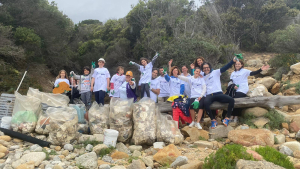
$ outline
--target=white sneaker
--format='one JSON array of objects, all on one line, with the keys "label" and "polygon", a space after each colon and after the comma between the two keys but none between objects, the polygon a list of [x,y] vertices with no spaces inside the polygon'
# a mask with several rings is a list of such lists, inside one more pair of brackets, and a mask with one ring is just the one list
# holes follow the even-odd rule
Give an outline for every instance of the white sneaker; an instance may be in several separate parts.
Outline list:
[{"label": "white sneaker", "polygon": [[195,123],[194,121],[188,126],[190,127],[194,127]]},{"label": "white sneaker", "polygon": [[238,123],[239,121],[237,117],[233,119],[233,121],[234,123]]},{"label": "white sneaker", "polygon": [[200,124],[201,123],[196,123],[196,127],[200,130],[202,130],[202,128]]}]

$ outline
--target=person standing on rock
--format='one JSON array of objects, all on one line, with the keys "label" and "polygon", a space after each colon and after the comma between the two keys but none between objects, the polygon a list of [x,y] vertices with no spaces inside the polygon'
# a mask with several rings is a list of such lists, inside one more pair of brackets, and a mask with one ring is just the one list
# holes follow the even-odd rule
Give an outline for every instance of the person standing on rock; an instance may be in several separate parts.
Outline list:
[{"label": "person standing on rock", "polygon": [[[253,76],[259,74],[261,71],[266,70],[270,67],[268,66],[262,66],[259,70],[253,71],[249,71],[251,70],[244,69],[244,62],[241,60],[235,62],[234,67],[235,70],[232,73],[230,77],[230,82],[232,82],[227,85],[230,86],[231,84],[234,89],[232,90],[234,90],[230,96],[234,98],[238,98],[247,97],[246,93],[247,94],[249,90],[248,82],[248,78],[249,76]],[[235,108],[234,110],[233,108],[231,120],[233,120],[233,122],[237,122],[238,120],[238,116],[242,115],[241,114],[242,109],[240,108]],[[224,119],[226,115],[226,111],[224,111],[223,113],[223,117]],[[228,95],[230,91],[227,90]]]},{"label": "person standing on rock", "polygon": [[[203,77],[200,73],[201,71],[199,67],[196,67],[194,71],[194,76],[187,77],[183,75],[179,75],[178,78],[184,81],[189,84],[190,89],[191,88],[190,113],[193,121],[192,122],[189,126],[190,127],[196,126],[197,128],[201,130],[202,128],[200,124],[200,121],[203,113],[204,105],[204,98],[203,98],[206,92],[206,85]],[[195,118],[195,110],[196,110],[199,109],[196,123],[194,122]]]},{"label": "person standing on rock", "polygon": [[207,113],[211,119],[211,128],[214,129],[217,125],[218,124],[216,120],[215,115],[210,108],[211,104],[216,101],[218,102],[225,103],[229,103],[228,106],[227,117],[222,121],[225,126],[228,126],[233,108],[234,108],[234,99],[231,97],[222,93],[221,83],[220,78],[221,74],[228,70],[237,60],[235,58],[223,67],[221,69],[213,70],[211,64],[206,62],[201,65],[201,69],[203,70],[204,74],[204,78],[206,85],[206,96],[204,100],[204,106]]}]

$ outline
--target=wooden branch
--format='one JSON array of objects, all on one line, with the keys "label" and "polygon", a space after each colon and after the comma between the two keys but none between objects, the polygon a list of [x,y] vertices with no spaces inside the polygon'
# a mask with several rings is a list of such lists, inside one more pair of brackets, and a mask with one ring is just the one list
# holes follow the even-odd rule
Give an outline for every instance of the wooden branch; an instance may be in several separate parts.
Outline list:
[{"label": "wooden branch", "polygon": [[[235,108],[242,108],[257,107],[261,107],[271,109],[277,107],[281,108],[286,105],[295,105],[300,104],[300,95],[295,95],[297,96],[282,96],[262,97],[254,97],[236,98],[235,101]],[[159,107],[161,112],[170,112],[172,111],[171,104],[170,102],[166,102],[162,103],[156,103]],[[214,110],[219,109],[227,109],[228,105],[227,103],[223,103],[215,102],[209,107]]]}]

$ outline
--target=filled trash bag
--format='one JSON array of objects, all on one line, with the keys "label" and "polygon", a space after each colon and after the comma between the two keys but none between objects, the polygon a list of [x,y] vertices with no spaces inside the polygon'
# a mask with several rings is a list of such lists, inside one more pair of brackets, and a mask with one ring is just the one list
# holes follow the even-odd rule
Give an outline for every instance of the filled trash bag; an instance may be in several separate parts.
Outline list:
[{"label": "filled trash bag", "polygon": [[84,116],[86,112],[86,108],[84,104],[69,104],[69,107],[72,107],[76,109],[78,117],[78,123],[84,123],[86,122],[84,118]]},{"label": "filled trash bag", "polygon": [[90,109],[89,110],[88,116],[89,120],[89,125],[91,133],[92,134],[104,134],[104,130],[107,129],[108,129],[109,119],[109,105],[100,106],[96,103],[98,102],[93,102],[93,103]]},{"label": "filled trash bag", "polygon": [[118,139],[119,142],[124,142],[129,141],[130,137],[131,138],[133,130],[132,111],[133,98],[131,99],[112,98],[110,102],[110,112],[109,116],[110,124],[110,129],[113,129],[118,131],[119,132]]},{"label": "filled trash bag", "polygon": [[47,111],[43,112],[39,115],[39,116],[35,130],[36,133],[41,134],[48,135],[50,131],[50,118],[48,114],[47,115]]},{"label": "filled trash bag", "polygon": [[37,89],[36,89],[29,87],[27,94],[27,96],[30,96],[35,97],[41,100],[42,100],[42,96],[43,92],[41,92]]},{"label": "filled trash bag", "polygon": [[155,103],[152,99],[145,97],[138,102],[133,104],[133,113],[134,131],[132,139],[132,142],[136,145],[146,144],[149,145],[153,145],[156,139],[156,107]]},{"label": "filled trash bag", "polygon": [[173,119],[171,115],[167,114],[162,114],[159,110],[155,113],[157,113],[157,133],[156,131],[157,141],[160,142],[164,142],[167,144],[180,144],[184,141],[184,137],[181,133],[177,126],[177,124]]},{"label": "filled trash bag", "polygon": [[78,139],[79,135],[78,130],[78,118],[76,109],[75,109],[71,107],[66,107],[60,108],[50,107],[47,109],[47,113],[50,118],[49,123],[50,126],[49,131],[50,129],[49,134],[48,141],[55,145],[64,145],[70,143],[75,140]]},{"label": "filled trash bag", "polygon": [[17,92],[15,92],[15,96],[16,98],[13,111],[11,125],[13,131],[16,131],[24,133],[24,134],[33,132],[36,126],[37,120],[37,118],[41,112],[41,100],[35,97],[29,96],[24,96],[20,94]]}]

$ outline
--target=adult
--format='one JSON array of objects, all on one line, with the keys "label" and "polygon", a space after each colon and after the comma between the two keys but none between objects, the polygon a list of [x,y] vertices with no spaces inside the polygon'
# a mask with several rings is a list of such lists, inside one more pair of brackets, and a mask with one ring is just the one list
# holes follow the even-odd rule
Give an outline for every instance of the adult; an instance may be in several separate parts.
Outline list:
[{"label": "adult", "polygon": [[204,74],[204,78],[206,85],[206,96],[204,102],[205,109],[207,114],[208,114],[211,119],[211,128],[214,129],[217,125],[218,124],[216,120],[215,115],[210,108],[210,105],[215,101],[223,103],[228,103],[227,117],[222,121],[225,126],[228,126],[233,108],[234,108],[234,99],[231,97],[227,95],[223,94],[221,86],[220,76],[223,73],[227,70],[236,62],[235,58],[223,67],[221,69],[213,70],[211,64],[206,62],[203,63],[201,69],[203,70]]},{"label": "adult", "polygon": [[[191,89],[189,83],[184,81],[184,85],[185,89],[183,94],[189,97],[190,99],[191,95]],[[186,65],[183,65],[181,70],[182,70],[181,76],[187,77],[188,78],[192,76],[188,73],[188,69]],[[172,60],[173,62],[172,58],[169,62],[169,70],[171,70]]]},{"label": "adult", "polygon": [[[238,98],[247,97],[246,93],[247,94],[249,90],[248,82],[248,78],[249,76],[253,76],[259,74],[261,71],[266,70],[270,67],[268,66],[263,66],[259,69],[255,71],[251,71],[246,69],[244,69],[244,62],[241,60],[235,62],[234,67],[235,70],[232,73],[230,77],[230,82],[232,82],[228,84],[228,86],[232,86],[233,90],[231,91],[233,91],[230,96],[234,98]],[[238,116],[242,115],[241,114],[242,109],[240,108],[234,108],[232,112],[232,116],[231,120],[232,120],[235,122],[239,121],[238,120]],[[223,112],[223,113],[223,119],[225,116],[226,111]],[[230,95],[229,91],[226,92]]]},{"label": "adult", "polygon": [[150,98],[155,102],[157,102],[157,98],[160,92],[160,86],[158,78],[157,80],[158,71],[157,69],[153,69],[152,72],[152,77],[150,85]]},{"label": "adult", "polygon": [[164,68],[162,67],[159,68],[159,72],[160,76],[156,79],[159,81],[160,94],[159,92],[158,99],[158,103],[166,102],[170,95],[170,91],[169,82],[167,81],[166,80],[164,76]]}]

